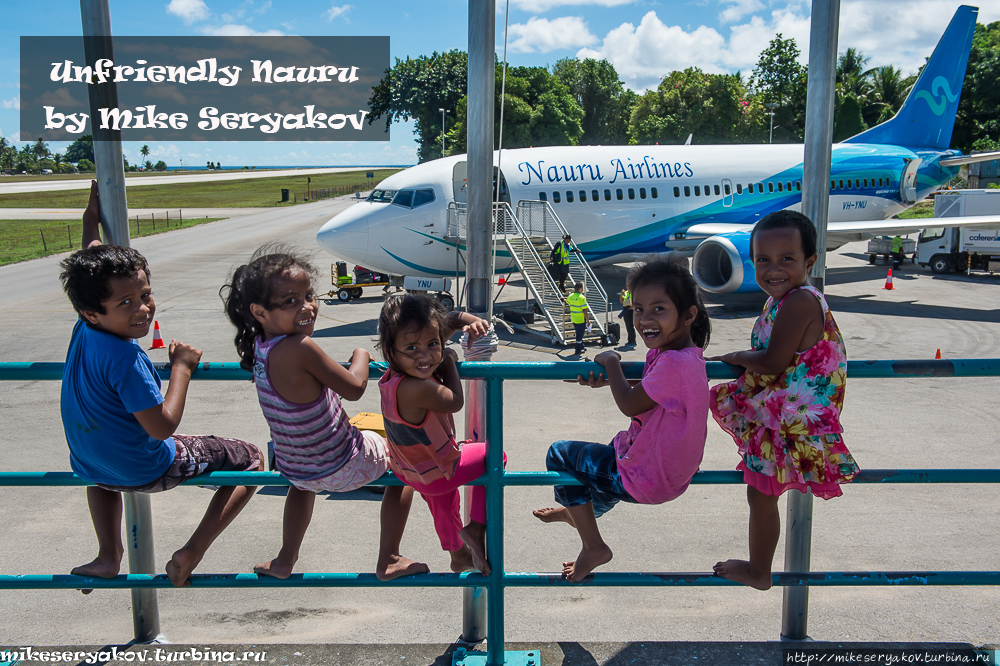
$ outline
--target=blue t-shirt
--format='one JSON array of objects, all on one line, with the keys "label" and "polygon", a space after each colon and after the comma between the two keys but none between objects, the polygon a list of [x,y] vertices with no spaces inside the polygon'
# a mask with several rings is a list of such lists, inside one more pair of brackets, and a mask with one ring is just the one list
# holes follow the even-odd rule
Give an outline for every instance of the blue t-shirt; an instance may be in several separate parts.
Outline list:
[{"label": "blue t-shirt", "polygon": [[126,341],[114,335],[93,328],[80,318],[74,328],[67,355],[62,384],[61,413],[73,471],[91,482],[114,486],[140,486],[150,483],[164,474],[174,460],[175,448],[173,437],[164,441],[150,437],[133,414],[163,403],[159,378],[150,359],[134,340]]}]

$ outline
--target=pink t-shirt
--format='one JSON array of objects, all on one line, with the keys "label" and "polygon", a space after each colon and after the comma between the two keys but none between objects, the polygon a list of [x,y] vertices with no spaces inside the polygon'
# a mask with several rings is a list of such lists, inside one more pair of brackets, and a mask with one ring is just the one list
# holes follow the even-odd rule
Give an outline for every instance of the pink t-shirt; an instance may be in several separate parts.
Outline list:
[{"label": "pink t-shirt", "polygon": [[692,347],[679,351],[654,349],[648,351],[642,379],[643,390],[658,404],[653,408],[634,417],[628,430],[620,432],[613,441],[624,488],[641,504],[659,504],[676,498],[686,490],[703,457],[709,409],[709,393],[705,361],[700,348]]}]

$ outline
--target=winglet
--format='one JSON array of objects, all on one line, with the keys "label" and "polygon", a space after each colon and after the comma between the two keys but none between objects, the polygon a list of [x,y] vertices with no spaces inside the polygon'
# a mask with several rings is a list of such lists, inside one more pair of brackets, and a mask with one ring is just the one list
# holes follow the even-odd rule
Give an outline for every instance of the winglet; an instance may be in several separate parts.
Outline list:
[{"label": "winglet", "polygon": [[849,139],[844,143],[868,143],[944,149],[949,147],[971,47],[979,8],[961,5],[955,14],[900,110],[892,119]]}]

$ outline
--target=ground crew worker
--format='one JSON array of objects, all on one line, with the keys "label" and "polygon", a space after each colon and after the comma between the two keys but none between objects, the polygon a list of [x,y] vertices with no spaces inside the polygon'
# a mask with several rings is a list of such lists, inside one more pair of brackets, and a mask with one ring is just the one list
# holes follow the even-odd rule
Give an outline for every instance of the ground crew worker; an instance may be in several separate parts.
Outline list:
[{"label": "ground crew worker", "polygon": [[567,233],[561,242],[557,243],[550,254],[550,261],[553,262],[556,268],[560,290],[565,292],[565,282],[569,275],[569,252],[578,250],[572,243],[571,235]]},{"label": "ground crew worker", "polygon": [[636,346],[633,310],[632,307],[632,296],[630,291],[627,287],[621,291],[619,296],[622,310],[619,316],[623,321],[627,332],[627,346]]},{"label": "ground crew worker", "polygon": [[903,251],[903,240],[898,233],[891,239],[891,253],[893,257],[893,269],[899,269],[905,258]]},{"label": "ground crew worker", "polygon": [[576,341],[575,344],[575,354],[583,354],[585,351],[585,346],[583,340],[587,323],[589,319],[589,311],[586,296],[582,293],[584,286],[582,282],[577,282],[574,287],[574,292],[567,296],[566,302],[570,309],[570,318],[575,330]]}]

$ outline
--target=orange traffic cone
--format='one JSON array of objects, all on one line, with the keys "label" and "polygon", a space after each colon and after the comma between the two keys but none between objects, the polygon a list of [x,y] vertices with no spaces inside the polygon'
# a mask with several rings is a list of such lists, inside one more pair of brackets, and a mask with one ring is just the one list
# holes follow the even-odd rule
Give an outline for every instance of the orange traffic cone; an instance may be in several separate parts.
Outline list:
[{"label": "orange traffic cone", "polygon": [[152,344],[150,348],[151,350],[156,349],[162,349],[166,348],[163,341],[158,323],[158,321],[154,321],[154,327]]},{"label": "orange traffic cone", "polygon": [[942,359],[941,351],[939,347],[936,352],[935,359],[935,360],[939,360]]},{"label": "orange traffic cone", "polygon": [[885,290],[894,290],[892,279],[892,271],[891,267],[888,271],[886,282],[883,288]]}]

